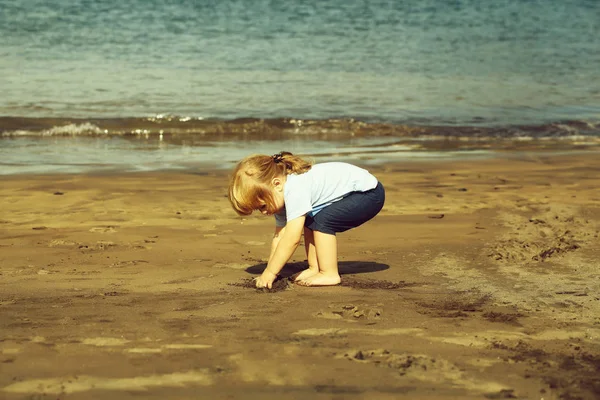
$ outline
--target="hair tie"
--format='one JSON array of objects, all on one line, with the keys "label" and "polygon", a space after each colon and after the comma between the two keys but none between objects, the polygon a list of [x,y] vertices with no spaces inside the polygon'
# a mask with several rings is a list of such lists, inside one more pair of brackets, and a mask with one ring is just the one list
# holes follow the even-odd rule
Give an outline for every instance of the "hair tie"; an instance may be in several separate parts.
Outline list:
[{"label": "hair tie", "polygon": [[282,153],[278,153],[272,156],[273,160],[276,164],[278,164],[283,161],[283,157]]}]

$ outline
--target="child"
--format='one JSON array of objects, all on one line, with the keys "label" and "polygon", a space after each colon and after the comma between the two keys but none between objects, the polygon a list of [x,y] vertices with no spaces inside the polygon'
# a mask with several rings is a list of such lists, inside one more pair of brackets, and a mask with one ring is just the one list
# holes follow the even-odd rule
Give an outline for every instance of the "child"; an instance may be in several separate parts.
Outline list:
[{"label": "child", "polygon": [[255,210],[275,217],[276,226],[267,267],[256,281],[256,286],[271,288],[274,281],[286,262],[290,259],[298,245],[303,234],[309,268],[294,276],[295,283],[308,286],[336,285],[342,282],[338,271],[336,234],[361,225],[378,214],[384,205],[385,193],[382,184],[366,170],[350,164],[339,162],[331,162],[314,165],[288,152],[282,152],[272,156],[258,155],[250,156],[239,162],[232,175],[229,187],[229,199],[235,211],[240,215],[249,215]]}]

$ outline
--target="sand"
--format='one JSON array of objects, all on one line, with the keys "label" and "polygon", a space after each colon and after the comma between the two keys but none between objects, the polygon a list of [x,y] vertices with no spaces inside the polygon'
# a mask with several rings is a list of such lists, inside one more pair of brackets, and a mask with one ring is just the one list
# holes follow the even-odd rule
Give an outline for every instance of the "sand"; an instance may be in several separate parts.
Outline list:
[{"label": "sand", "polygon": [[339,235],[341,287],[307,288],[291,284],[286,278],[307,265],[300,247],[272,291],[257,290],[248,284],[264,267],[274,222],[260,215],[241,219],[232,212],[226,198],[226,173],[148,173],[99,175],[3,176],[0,194],[0,399],[172,399],[195,398],[296,399],[599,399],[600,393],[600,158],[596,151],[572,155],[508,154],[486,160],[395,163],[370,168],[387,188],[387,202],[380,215],[362,227]]}]

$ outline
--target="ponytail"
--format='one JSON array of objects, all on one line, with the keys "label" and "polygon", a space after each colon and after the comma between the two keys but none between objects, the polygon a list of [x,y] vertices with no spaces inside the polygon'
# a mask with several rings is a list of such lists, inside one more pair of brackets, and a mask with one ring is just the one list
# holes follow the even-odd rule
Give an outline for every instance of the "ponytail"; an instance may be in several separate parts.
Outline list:
[{"label": "ponytail", "polygon": [[301,174],[306,172],[311,169],[312,165],[313,164],[289,152],[281,152],[272,156],[273,162],[278,166],[282,165],[285,175],[294,174]]}]

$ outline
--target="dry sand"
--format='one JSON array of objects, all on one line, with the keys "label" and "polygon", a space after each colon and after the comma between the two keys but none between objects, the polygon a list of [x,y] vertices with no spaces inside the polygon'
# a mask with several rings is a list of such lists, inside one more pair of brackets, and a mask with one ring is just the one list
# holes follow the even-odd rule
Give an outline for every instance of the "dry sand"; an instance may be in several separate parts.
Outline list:
[{"label": "dry sand", "polygon": [[299,248],[273,293],[253,289],[247,283],[264,268],[273,221],[258,215],[243,219],[236,216],[227,204],[225,173],[158,173],[99,175],[4,176],[0,190],[0,399],[171,399],[192,398],[299,399],[599,399],[600,395],[600,162],[597,151],[568,156],[526,155],[479,161],[390,164],[370,168],[387,187],[387,205],[374,221],[339,236],[340,268],[344,282],[340,287],[308,288],[292,285],[284,278],[305,266],[303,251]]}]

